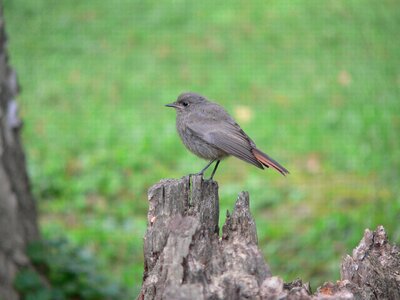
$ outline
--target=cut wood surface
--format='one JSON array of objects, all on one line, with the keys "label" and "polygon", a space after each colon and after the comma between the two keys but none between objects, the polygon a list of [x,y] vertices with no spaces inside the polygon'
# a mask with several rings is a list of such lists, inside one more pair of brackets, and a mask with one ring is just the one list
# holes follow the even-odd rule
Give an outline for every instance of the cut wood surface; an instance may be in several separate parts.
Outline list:
[{"label": "cut wood surface", "polygon": [[400,262],[399,247],[389,244],[384,228],[380,226],[374,231],[366,230],[359,246],[354,249],[352,255],[344,257],[341,268],[341,279],[334,282],[327,282],[313,294],[308,284],[303,283],[300,279],[286,284],[279,276],[273,276],[258,246],[256,226],[249,209],[249,193],[240,192],[232,212],[228,214],[220,236],[218,225],[219,213],[218,184],[213,181],[204,181],[201,176],[188,176],[178,180],[170,179],[162,180],[150,188],[148,195],[149,202],[148,225],[144,240],[144,254],[145,262],[142,289],[137,299],[324,299],[400,299]]}]

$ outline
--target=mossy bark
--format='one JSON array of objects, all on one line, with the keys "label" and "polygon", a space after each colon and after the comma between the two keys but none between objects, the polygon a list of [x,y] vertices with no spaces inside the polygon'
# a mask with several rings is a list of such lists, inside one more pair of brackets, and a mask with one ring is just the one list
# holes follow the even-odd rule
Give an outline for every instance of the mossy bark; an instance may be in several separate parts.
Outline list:
[{"label": "mossy bark", "polygon": [[0,299],[14,300],[19,298],[18,294],[13,287],[14,278],[20,268],[30,265],[29,260],[25,253],[26,244],[39,238],[35,203],[30,190],[30,185],[26,170],[24,153],[20,141],[19,133],[22,123],[18,116],[17,103],[15,99],[18,92],[16,72],[9,66],[6,45],[6,38],[2,8],[0,2]]}]

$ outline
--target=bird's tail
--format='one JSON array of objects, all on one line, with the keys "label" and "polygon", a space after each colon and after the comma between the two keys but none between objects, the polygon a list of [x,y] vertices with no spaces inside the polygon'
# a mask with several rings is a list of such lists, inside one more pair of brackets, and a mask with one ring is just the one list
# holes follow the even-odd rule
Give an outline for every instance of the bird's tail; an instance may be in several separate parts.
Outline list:
[{"label": "bird's tail", "polygon": [[267,168],[272,167],[278,171],[283,175],[286,176],[290,172],[276,161],[270,157],[266,154],[259,150],[259,149],[254,148],[253,147],[252,152],[258,161]]}]

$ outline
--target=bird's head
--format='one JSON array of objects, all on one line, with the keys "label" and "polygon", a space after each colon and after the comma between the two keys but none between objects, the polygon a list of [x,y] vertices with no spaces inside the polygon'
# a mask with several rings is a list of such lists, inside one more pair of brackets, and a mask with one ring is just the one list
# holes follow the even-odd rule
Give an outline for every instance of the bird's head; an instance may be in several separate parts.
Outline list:
[{"label": "bird's head", "polygon": [[180,94],[175,102],[166,105],[167,107],[171,107],[175,108],[178,113],[180,113],[189,112],[194,110],[201,104],[207,101],[206,98],[198,94],[190,92],[187,92]]}]

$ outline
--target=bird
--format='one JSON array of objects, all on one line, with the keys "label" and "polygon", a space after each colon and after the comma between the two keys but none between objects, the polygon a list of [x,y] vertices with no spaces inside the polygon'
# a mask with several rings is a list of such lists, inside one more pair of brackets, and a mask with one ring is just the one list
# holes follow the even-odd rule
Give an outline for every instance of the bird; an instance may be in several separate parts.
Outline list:
[{"label": "bird", "polygon": [[285,176],[290,172],[275,160],[259,149],[251,138],[247,135],[233,118],[228,113],[222,106],[209,100],[205,97],[199,94],[191,92],[184,92],[179,95],[176,101],[164,106],[176,109],[176,125],[177,131],[183,143],[187,149],[199,157],[210,161],[201,171],[193,175],[202,175],[215,161],[216,163],[209,180],[212,180],[222,159],[233,156],[262,169],[271,167],[281,174]]}]

